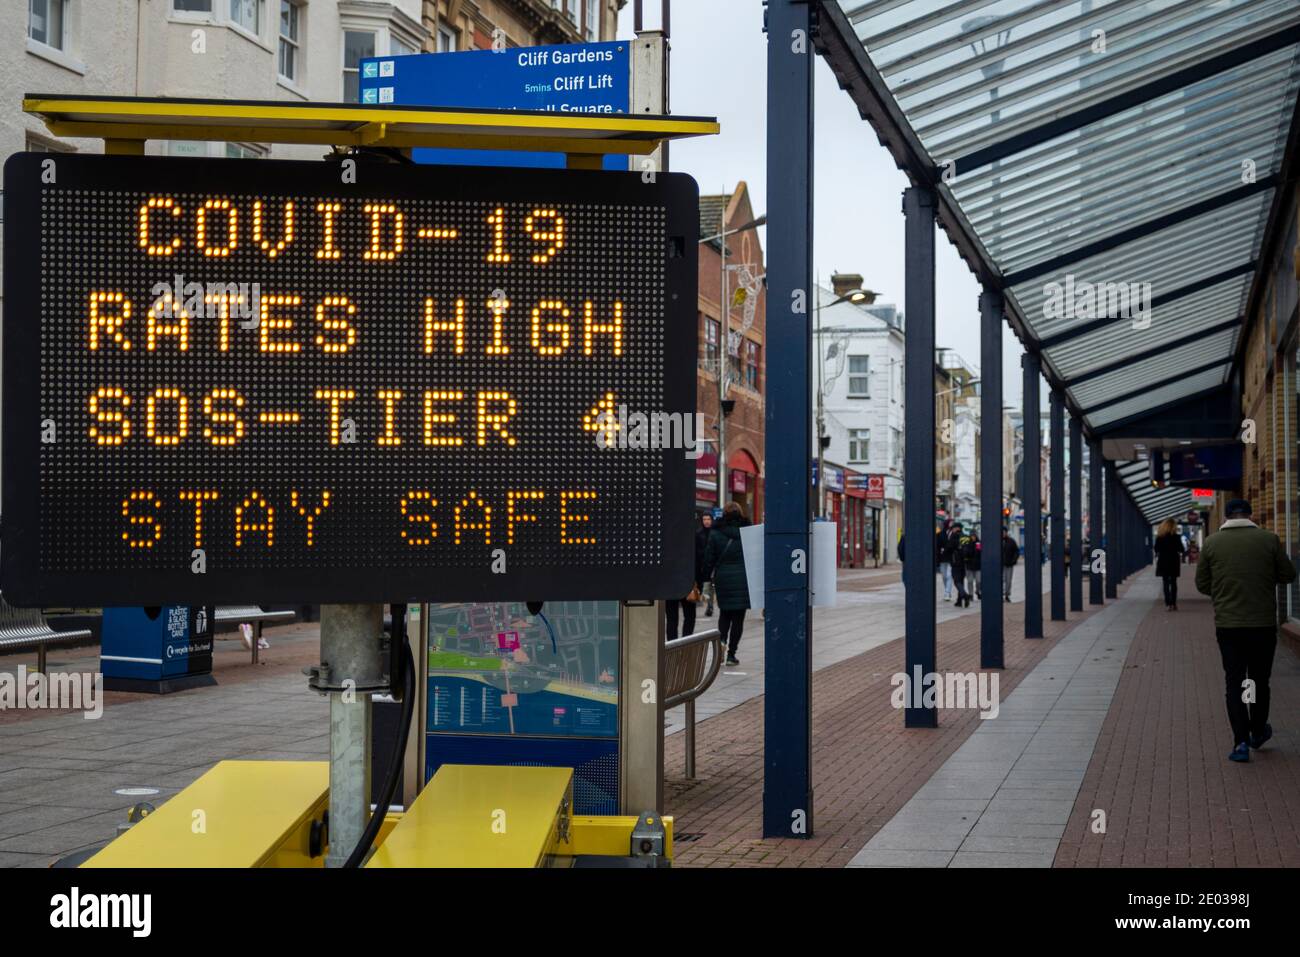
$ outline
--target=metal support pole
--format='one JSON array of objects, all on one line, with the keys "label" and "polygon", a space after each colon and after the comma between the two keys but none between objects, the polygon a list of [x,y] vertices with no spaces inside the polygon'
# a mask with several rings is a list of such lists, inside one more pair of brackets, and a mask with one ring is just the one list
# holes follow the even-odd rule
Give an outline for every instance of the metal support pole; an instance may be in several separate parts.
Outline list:
[{"label": "metal support pole", "polygon": [[981,602],[981,668],[1000,668],[1004,667],[1003,604],[1001,600],[1001,542],[1003,494],[1002,359],[1003,300],[999,291],[986,287],[980,297],[981,331],[980,388],[981,442],[979,467],[980,473],[981,531],[982,547],[980,565],[983,598]]},{"label": "metal support pole", "polygon": [[1025,518],[1024,565],[1025,611],[1025,638],[1043,638],[1042,611],[1042,506],[1040,459],[1041,439],[1040,392],[1041,360],[1037,354],[1027,353],[1022,357],[1023,379],[1024,476],[1023,483],[1023,506]]},{"label": "metal support pole", "polygon": [[1053,388],[1049,397],[1050,427],[1050,482],[1049,495],[1051,610],[1051,620],[1066,620],[1064,559],[1065,520],[1064,515],[1065,500],[1064,435],[1064,398],[1061,390]]},{"label": "metal support pole", "polygon": [[635,815],[647,811],[658,813],[663,810],[664,747],[663,740],[663,648],[665,637],[665,615],[662,601],[624,601],[620,610],[620,775],[621,813]]},{"label": "metal support pole", "polygon": [[921,704],[921,689],[913,687],[916,677],[936,672],[935,493],[935,218],[937,201],[935,193],[926,187],[911,187],[904,191],[903,210],[905,214],[905,388],[904,537],[907,557],[904,566],[905,602],[905,672],[907,683],[905,727],[937,727],[937,711]]},{"label": "metal support pole", "polygon": [[809,838],[814,834],[811,725],[811,614],[809,580],[811,486],[808,473],[811,442],[811,329],[808,312],[813,290],[813,77],[812,4],[798,0],[770,0],[767,11],[768,320],[767,324],[768,378],[765,424],[767,437],[765,532],[765,652],[763,837]]},{"label": "metal support pole", "polygon": [[1114,462],[1106,462],[1104,468],[1106,478],[1105,485],[1106,498],[1105,509],[1106,544],[1104,557],[1105,571],[1105,594],[1108,599],[1117,599],[1117,587],[1119,571],[1118,546],[1118,531],[1119,525],[1115,467]]},{"label": "metal support pole", "polygon": [[403,807],[409,808],[424,786],[427,704],[427,673],[430,605],[426,603],[411,605],[418,617],[415,629],[407,628],[408,640],[412,647],[412,655],[415,668],[415,699],[413,711],[415,725],[410,732],[404,757],[402,799]]},{"label": "metal support pole", "polygon": [[1082,500],[1082,424],[1079,416],[1071,415],[1069,425],[1069,445],[1070,547],[1070,566],[1069,575],[1070,611],[1083,611],[1083,597]]},{"label": "metal support pole", "polygon": [[[1092,440],[1089,444],[1089,497],[1088,511],[1091,548],[1085,558],[1091,568],[1093,564],[1092,553],[1101,547],[1101,539],[1105,528],[1102,517],[1102,499],[1103,491],[1101,443],[1097,440]],[[1103,576],[1095,571],[1090,571],[1089,580],[1089,605],[1100,605],[1104,603],[1103,594]]]},{"label": "metal support pole", "polygon": [[386,688],[385,661],[380,649],[383,630],[383,604],[324,605],[321,610],[321,665],[309,670],[311,687],[330,695],[330,838],[325,867],[341,868],[357,844],[369,820],[371,795],[372,692]]},{"label": "metal support pole", "polygon": [[685,737],[684,749],[685,753],[685,778],[694,781],[696,773],[696,721],[695,698],[685,702],[685,718],[686,722],[684,731]]}]

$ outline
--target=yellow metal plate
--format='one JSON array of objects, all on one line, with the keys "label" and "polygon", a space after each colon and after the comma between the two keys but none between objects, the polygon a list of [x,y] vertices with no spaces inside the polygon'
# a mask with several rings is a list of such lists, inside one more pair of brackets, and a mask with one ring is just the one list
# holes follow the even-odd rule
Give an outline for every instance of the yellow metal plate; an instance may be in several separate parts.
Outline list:
[{"label": "yellow metal plate", "polygon": [[554,850],[560,807],[570,800],[572,769],[565,768],[443,765],[367,863],[366,867],[541,867]]},{"label": "yellow metal plate", "polygon": [[[244,868],[264,866],[279,852],[282,861],[286,856],[282,848],[303,829],[317,808],[323,809],[328,799],[328,762],[222,761],[80,866],[85,867],[223,867]],[[307,857],[288,847],[288,858]]]},{"label": "yellow metal plate", "polygon": [[290,104],[281,102],[28,94],[22,103],[25,111],[41,118],[55,135],[137,140],[162,138],[404,147],[466,146],[520,150],[627,153],[643,152],[666,139],[716,134],[721,129],[714,118],[438,108],[344,104]]},{"label": "yellow metal plate", "polygon": [[[626,856],[630,853],[632,832],[639,819],[636,815],[626,816],[574,816],[570,825],[571,843],[562,852],[567,855]],[[673,860],[673,816],[663,816],[660,820],[665,829],[665,858]]]}]

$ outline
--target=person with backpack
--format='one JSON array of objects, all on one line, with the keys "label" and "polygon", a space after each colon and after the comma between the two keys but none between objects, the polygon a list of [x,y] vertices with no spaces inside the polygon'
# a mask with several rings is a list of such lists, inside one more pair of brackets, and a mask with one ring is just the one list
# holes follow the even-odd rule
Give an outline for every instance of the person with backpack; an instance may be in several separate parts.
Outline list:
[{"label": "person with backpack", "polygon": [[1002,530],[1001,553],[1002,579],[1002,590],[1005,602],[1011,602],[1011,593],[1014,577],[1014,570],[1020,556],[1020,549],[1005,527]]},{"label": "person with backpack", "polygon": [[740,529],[750,524],[739,502],[730,502],[725,506],[722,517],[711,528],[705,560],[707,573],[714,583],[718,611],[718,631],[727,650],[726,665],[733,666],[740,664],[735,654],[743,633],[745,614],[750,606],[748,585]]}]

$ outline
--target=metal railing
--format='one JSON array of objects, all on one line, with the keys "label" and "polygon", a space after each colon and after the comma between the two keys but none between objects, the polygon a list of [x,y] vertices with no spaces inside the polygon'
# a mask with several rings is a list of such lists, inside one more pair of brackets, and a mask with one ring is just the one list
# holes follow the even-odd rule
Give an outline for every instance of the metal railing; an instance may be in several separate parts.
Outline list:
[{"label": "metal railing", "polygon": [[[695,700],[709,688],[719,673],[722,662],[722,652],[719,631],[715,628],[665,642],[664,674],[666,686],[664,704],[665,710],[684,703],[686,709],[685,774],[687,779],[695,779]],[[706,668],[710,647],[712,651],[711,660]]]}]

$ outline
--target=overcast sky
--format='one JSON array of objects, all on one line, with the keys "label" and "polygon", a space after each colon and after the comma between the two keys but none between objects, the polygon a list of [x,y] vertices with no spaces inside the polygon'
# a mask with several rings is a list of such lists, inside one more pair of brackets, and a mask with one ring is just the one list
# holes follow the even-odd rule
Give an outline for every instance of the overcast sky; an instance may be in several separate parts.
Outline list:
[{"label": "overcast sky", "polygon": [[[760,0],[680,0],[672,6],[670,108],[674,114],[717,116],[722,134],[672,144],[670,168],[694,176],[705,194],[732,190],[740,179],[748,182],[756,214],[766,212],[766,45]],[[902,194],[908,183],[845,92],[839,89],[827,64],[818,56],[815,68],[815,265],[825,285],[833,271],[863,274],[865,286],[905,311]],[[937,344],[957,351],[975,369],[980,366],[978,296],[980,287],[942,231],[937,230]],[[1021,393],[1020,348],[1010,329],[1003,327],[1004,403],[1019,409]],[[619,37],[633,37],[633,5],[630,1],[621,14]],[[645,0],[647,28],[659,24],[659,0]]]}]

